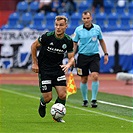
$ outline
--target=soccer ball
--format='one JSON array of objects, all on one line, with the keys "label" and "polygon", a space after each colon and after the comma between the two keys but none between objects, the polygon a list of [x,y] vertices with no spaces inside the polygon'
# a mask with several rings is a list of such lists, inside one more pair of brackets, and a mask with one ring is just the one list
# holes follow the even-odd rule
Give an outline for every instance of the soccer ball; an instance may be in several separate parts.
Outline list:
[{"label": "soccer ball", "polygon": [[62,118],[65,116],[66,112],[66,108],[63,104],[59,103],[54,104],[51,108],[51,111],[50,112],[53,118],[54,117],[55,119]]}]

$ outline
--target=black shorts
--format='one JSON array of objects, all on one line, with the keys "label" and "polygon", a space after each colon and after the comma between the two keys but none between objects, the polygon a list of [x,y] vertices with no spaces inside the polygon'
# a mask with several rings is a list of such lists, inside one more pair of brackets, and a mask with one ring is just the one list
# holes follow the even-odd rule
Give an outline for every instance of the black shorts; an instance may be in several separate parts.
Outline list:
[{"label": "black shorts", "polygon": [[46,72],[42,72],[41,74],[38,74],[39,78],[39,81],[40,91],[43,93],[52,91],[52,87],[59,86],[66,86],[66,79],[65,75],[63,71],[49,72],[49,74],[46,70]]},{"label": "black shorts", "polygon": [[100,58],[99,54],[91,55],[93,56],[88,56],[81,54],[79,54],[77,60],[77,75],[82,76],[88,76],[89,75],[89,71],[92,72],[98,72],[99,74],[100,64]]}]

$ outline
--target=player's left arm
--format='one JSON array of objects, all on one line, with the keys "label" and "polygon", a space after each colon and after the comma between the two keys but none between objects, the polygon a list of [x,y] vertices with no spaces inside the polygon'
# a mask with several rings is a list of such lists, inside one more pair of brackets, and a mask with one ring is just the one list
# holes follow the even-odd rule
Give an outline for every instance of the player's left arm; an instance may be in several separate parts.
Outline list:
[{"label": "player's left arm", "polygon": [[107,64],[109,59],[108,57],[108,53],[107,50],[106,45],[103,39],[100,39],[99,41],[101,46],[104,53],[104,64]]},{"label": "player's left arm", "polygon": [[72,53],[68,53],[68,59],[69,59],[67,64],[63,65],[61,65],[62,70],[65,72],[67,72],[70,67],[74,64],[74,52],[70,52]]}]

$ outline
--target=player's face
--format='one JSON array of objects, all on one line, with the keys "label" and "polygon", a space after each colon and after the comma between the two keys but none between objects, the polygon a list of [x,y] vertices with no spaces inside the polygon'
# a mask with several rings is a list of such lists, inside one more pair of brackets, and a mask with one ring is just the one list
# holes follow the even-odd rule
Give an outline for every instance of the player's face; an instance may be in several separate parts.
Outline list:
[{"label": "player's face", "polygon": [[82,20],[85,26],[86,27],[87,27],[91,26],[92,20],[92,15],[91,17],[90,13],[86,13],[88,14],[83,14],[82,16]]},{"label": "player's face", "polygon": [[64,33],[67,27],[67,22],[66,24],[65,20],[61,20],[57,21],[56,19],[55,24],[55,31],[56,35],[61,36],[59,35],[64,35]]}]

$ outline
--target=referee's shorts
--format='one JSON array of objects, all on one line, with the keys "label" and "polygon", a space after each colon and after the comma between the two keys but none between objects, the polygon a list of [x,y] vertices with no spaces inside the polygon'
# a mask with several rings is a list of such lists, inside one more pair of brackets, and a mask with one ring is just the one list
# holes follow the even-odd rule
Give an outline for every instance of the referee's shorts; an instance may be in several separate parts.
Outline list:
[{"label": "referee's shorts", "polygon": [[89,71],[92,72],[98,72],[99,74],[100,66],[100,58],[99,54],[95,54],[95,55],[88,56],[81,54],[79,54],[77,60],[77,75],[82,76],[88,76],[89,75]]}]

